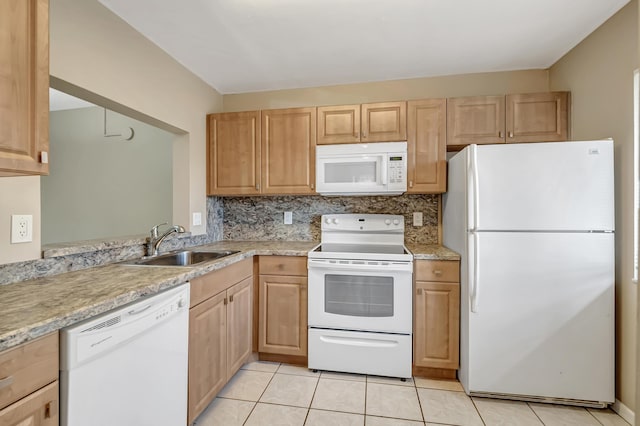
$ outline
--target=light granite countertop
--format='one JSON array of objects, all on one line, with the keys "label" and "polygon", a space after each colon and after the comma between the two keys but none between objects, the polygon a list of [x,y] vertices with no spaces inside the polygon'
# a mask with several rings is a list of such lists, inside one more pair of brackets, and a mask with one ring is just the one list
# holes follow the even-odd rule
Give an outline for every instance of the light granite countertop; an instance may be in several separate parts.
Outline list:
[{"label": "light granite countertop", "polygon": [[[264,255],[305,256],[318,242],[282,241],[221,241],[212,244],[190,248],[200,250],[239,250],[238,254],[190,267],[156,267],[113,264],[0,286],[0,351],[4,350],[78,322],[183,283],[203,274],[220,269],[251,256]],[[459,260],[459,256],[450,250],[438,245],[407,245],[417,259]]]}]

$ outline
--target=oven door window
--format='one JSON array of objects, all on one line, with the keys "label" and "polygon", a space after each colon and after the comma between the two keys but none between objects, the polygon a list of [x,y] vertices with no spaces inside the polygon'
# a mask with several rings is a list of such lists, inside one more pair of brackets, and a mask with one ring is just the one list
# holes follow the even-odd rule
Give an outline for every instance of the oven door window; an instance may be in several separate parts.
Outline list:
[{"label": "oven door window", "polygon": [[326,274],[325,279],[325,313],[349,316],[368,317],[393,317],[394,313],[393,292],[394,285],[392,277],[360,276]]}]

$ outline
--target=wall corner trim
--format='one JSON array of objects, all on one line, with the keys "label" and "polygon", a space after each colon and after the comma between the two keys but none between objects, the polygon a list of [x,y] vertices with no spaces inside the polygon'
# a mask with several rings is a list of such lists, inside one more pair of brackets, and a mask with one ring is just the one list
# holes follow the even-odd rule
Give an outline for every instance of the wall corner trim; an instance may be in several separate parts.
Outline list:
[{"label": "wall corner trim", "polygon": [[636,424],[635,423],[635,413],[630,408],[623,404],[620,400],[616,399],[614,403],[611,407],[613,411],[614,411],[619,415],[626,421],[632,425]]}]

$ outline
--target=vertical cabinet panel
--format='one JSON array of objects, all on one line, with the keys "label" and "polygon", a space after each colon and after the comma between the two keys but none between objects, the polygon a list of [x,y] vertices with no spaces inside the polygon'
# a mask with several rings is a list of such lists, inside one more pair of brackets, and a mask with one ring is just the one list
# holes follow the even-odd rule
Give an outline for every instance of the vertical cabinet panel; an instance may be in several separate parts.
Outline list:
[{"label": "vertical cabinet panel", "polygon": [[459,261],[417,260],[415,265],[414,316],[414,367],[424,368],[428,371],[427,375],[436,374],[441,377],[455,377],[455,370],[459,368],[459,342],[460,308]]},{"label": "vertical cabinet panel", "polygon": [[260,162],[261,138],[260,111],[250,111],[246,112],[214,114],[208,116],[207,168],[208,172],[208,179],[207,188],[208,194],[217,195],[248,195],[260,193],[261,166]]},{"label": "vertical cabinet panel", "polygon": [[564,141],[569,139],[568,117],[569,113],[569,92],[550,92],[546,93],[523,94],[507,95],[506,100],[506,143],[556,141]]},{"label": "vertical cabinet panel", "polygon": [[190,425],[227,382],[227,364],[226,360],[227,350],[227,336],[226,291],[217,295],[194,307],[190,310],[189,327],[189,384],[188,421]]},{"label": "vertical cabinet panel", "polygon": [[442,193],[446,191],[446,99],[426,99],[428,100],[408,101],[407,126],[408,174],[407,178],[408,193]]},{"label": "vertical cabinet panel", "polygon": [[49,49],[48,0],[2,0],[0,4],[0,175],[25,174],[48,174],[49,126]]},{"label": "vertical cabinet panel", "polygon": [[227,306],[227,322],[228,326],[227,335],[227,376],[229,380],[241,367],[252,352],[252,320],[253,300],[252,295],[253,277],[249,277],[232,287],[227,292],[229,302]]},{"label": "vertical cabinet panel", "polygon": [[317,111],[318,119],[317,144],[327,144],[356,143],[360,141],[360,105],[345,105],[341,106],[336,106],[318,107]]},{"label": "vertical cabinet panel", "polygon": [[299,108],[262,111],[262,194],[314,194],[315,178],[316,115],[316,107],[312,108]]},{"label": "vertical cabinet panel", "polygon": [[260,275],[260,291],[259,352],[288,355],[307,356],[307,277],[295,276],[282,276]]},{"label": "vertical cabinet panel", "polygon": [[505,142],[505,96],[480,96],[478,97],[453,98],[447,99],[447,145],[455,146],[473,144],[492,144]]},{"label": "vertical cabinet panel", "polygon": [[415,304],[416,308],[414,360],[416,366],[436,368],[457,369],[459,362],[459,315],[460,289],[458,283],[449,283],[427,282],[417,281],[416,286]]}]

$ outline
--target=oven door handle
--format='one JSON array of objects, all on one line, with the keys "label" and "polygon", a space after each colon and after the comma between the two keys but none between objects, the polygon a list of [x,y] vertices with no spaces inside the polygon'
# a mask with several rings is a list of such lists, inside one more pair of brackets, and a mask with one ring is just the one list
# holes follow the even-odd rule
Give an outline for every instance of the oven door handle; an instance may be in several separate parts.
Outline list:
[{"label": "oven door handle", "polygon": [[309,270],[318,269],[336,271],[346,271],[379,272],[412,272],[413,270],[412,262],[404,263],[374,264],[347,264],[316,262],[309,260],[308,263]]}]

